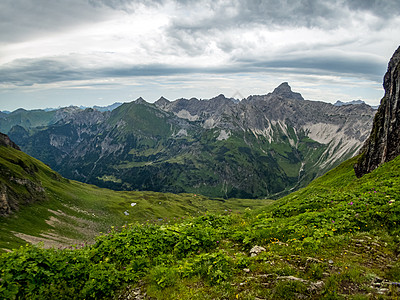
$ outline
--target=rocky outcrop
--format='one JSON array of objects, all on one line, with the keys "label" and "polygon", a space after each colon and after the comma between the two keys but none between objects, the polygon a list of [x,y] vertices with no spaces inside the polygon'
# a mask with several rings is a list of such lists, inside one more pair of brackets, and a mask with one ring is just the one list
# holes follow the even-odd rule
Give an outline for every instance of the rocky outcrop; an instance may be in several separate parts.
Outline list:
[{"label": "rocky outcrop", "polygon": [[250,255],[251,257],[255,257],[256,256],[262,252],[264,252],[267,250],[264,247],[258,246],[257,245],[253,247],[250,251]]},{"label": "rocky outcrop", "polygon": [[361,156],[354,168],[357,176],[360,177],[374,170],[380,165],[393,159],[400,154],[400,94],[400,46],[393,55],[389,63],[387,72],[384,77],[384,85],[385,93],[374,119],[373,126],[370,136],[364,145],[360,152]]},{"label": "rocky outcrop", "polygon": [[[10,214],[15,211],[18,211],[20,207],[39,201],[43,201],[47,199],[46,194],[44,188],[40,184],[27,179],[13,178],[13,176],[7,184],[3,183],[0,184],[0,216],[6,216]],[[20,190],[25,192],[19,192]]]},{"label": "rocky outcrop", "polygon": [[[7,135],[0,133],[0,156],[1,160],[0,167],[0,216],[6,216],[17,210],[22,206],[38,201],[42,201],[47,199],[46,193],[40,180],[35,177],[35,173],[39,172],[39,167],[26,154],[26,159],[21,157],[24,153],[19,153],[20,149]],[[13,148],[14,150],[6,148]]]},{"label": "rocky outcrop", "polygon": [[10,139],[7,135],[0,132],[0,146],[2,146],[11,147],[15,149],[20,150],[20,148],[12,141]]},{"label": "rocky outcrop", "polygon": [[5,184],[1,184],[0,187],[0,216],[5,216],[11,213],[12,208],[11,205],[12,205],[14,201],[10,201],[9,192],[7,187]]}]

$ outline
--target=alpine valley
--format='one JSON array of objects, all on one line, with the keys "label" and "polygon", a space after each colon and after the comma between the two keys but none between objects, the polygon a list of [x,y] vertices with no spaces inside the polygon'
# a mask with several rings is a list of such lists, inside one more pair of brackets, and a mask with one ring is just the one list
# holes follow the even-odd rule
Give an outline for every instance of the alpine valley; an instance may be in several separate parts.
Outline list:
[{"label": "alpine valley", "polygon": [[321,102],[304,100],[301,94],[292,91],[286,81],[266,95],[250,96],[240,101],[220,95],[209,100],[189,99],[168,100],[162,97],[156,103],[148,103],[142,99],[108,108],[86,108],[70,107],[53,110],[38,110],[28,111],[20,109],[8,114],[0,113],[0,131],[6,133],[23,151],[45,163],[64,177],[116,190],[141,190],[179,193],[183,192],[198,193],[209,197],[238,198],[276,198],[305,186],[314,179],[356,154],[369,135],[376,110],[365,104],[339,106]]},{"label": "alpine valley", "polygon": [[[373,111],[364,104],[336,106],[303,100],[285,84],[266,96],[254,96],[237,103],[222,96],[206,101],[193,99],[170,102],[163,99],[152,105],[140,100],[119,106],[110,112],[87,109],[67,108],[46,112],[21,110],[3,115],[3,119],[14,120],[9,132],[20,142],[16,143],[4,134],[0,134],[0,248],[7,253],[0,254],[0,299],[95,299],[176,300],[269,299],[400,299],[400,50],[400,46],[390,60],[384,80],[385,94],[372,122]],[[161,189],[166,189],[166,176],[177,190],[185,179],[192,183],[205,177],[214,187],[204,191],[217,193],[224,187],[226,197],[240,177],[250,187],[250,169],[255,173],[253,180],[262,180],[266,192],[273,193],[270,181],[287,188],[298,186],[358,149],[364,137],[364,125],[372,128],[359,153],[297,191],[276,200],[258,199],[218,199],[190,193],[171,194],[148,191],[115,191],[64,178],[45,164],[21,151],[18,143],[42,156],[61,170],[69,171],[62,163],[75,168],[69,175],[126,188],[137,188],[127,175],[145,176]],[[223,176],[228,182],[219,182],[217,175]],[[203,190],[198,182],[192,189]],[[167,171],[150,173],[168,167]]]}]

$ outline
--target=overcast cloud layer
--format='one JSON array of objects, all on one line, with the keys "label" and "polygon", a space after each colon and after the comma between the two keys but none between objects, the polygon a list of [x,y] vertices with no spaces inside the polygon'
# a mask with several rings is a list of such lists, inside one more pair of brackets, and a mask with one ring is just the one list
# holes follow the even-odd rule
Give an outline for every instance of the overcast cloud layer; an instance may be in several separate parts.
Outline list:
[{"label": "overcast cloud layer", "polygon": [[221,93],[229,97],[235,95],[266,94],[283,81],[288,81],[294,90],[301,93],[307,99],[329,101],[362,99],[376,106],[383,94],[382,81],[389,59],[400,43],[400,0],[349,0],[313,1],[239,0],[235,1],[219,0],[60,0],[1,0],[0,5],[0,110],[13,110],[21,106],[28,109],[73,105],[108,105],[115,101],[130,101],[141,96],[152,103],[162,95],[172,100],[182,97],[209,98]]}]

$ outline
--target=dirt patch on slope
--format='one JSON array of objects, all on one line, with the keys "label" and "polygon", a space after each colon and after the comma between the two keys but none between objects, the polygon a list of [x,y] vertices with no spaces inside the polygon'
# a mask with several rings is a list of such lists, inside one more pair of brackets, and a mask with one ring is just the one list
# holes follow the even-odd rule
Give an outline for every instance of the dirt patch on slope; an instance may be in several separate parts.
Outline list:
[{"label": "dirt patch on slope", "polygon": [[[83,245],[89,242],[93,242],[94,237],[99,234],[98,228],[97,224],[93,221],[69,215],[60,210],[55,211],[50,209],[48,210],[54,215],[49,217],[45,222],[53,228],[42,233],[38,236],[31,235],[17,232],[13,232],[16,237],[20,238],[29,243],[36,244],[41,243],[44,248],[57,248],[68,247],[72,245]],[[66,232],[66,236],[59,232]],[[70,236],[78,237],[76,238],[71,238]]]}]

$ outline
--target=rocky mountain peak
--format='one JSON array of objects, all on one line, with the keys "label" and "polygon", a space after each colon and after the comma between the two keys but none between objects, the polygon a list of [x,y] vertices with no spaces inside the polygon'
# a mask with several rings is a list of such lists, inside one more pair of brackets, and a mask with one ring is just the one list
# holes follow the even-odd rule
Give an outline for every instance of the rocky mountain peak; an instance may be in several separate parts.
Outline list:
[{"label": "rocky mountain peak", "polygon": [[162,109],[164,109],[167,105],[171,103],[169,100],[162,96],[154,103],[157,107],[158,107]]},{"label": "rocky mountain peak", "polygon": [[139,104],[147,104],[147,102],[141,97],[140,97],[134,101],[136,102],[134,103]]},{"label": "rocky mountain peak", "polygon": [[273,95],[282,97],[287,99],[304,100],[304,99],[300,93],[292,92],[291,88],[288,83],[289,82],[283,82],[276,88],[274,90],[270,95]]},{"label": "rocky mountain peak", "polygon": [[210,101],[225,101],[230,100],[224,96],[226,95],[220,94],[219,95],[215,97],[210,99]]},{"label": "rocky mountain peak", "polygon": [[372,130],[370,136],[360,151],[362,155],[354,168],[357,176],[360,177],[372,171],[383,163],[391,160],[400,155],[400,68],[400,46],[393,55],[388,65],[388,69],[384,77],[384,81],[383,85],[385,90],[385,94],[381,101],[380,106],[375,116]]},{"label": "rocky mountain peak", "polygon": [[0,146],[2,146],[11,147],[15,149],[20,150],[20,148],[12,141],[11,140],[7,135],[0,132]]},{"label": "rocky mountain peak", "polygon": [[166,103],[170,103],[170,101],[164,97],[162,96],[155,102]]}]

